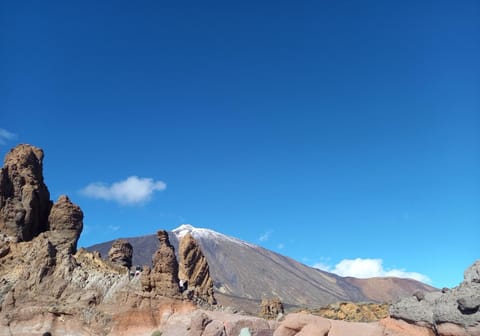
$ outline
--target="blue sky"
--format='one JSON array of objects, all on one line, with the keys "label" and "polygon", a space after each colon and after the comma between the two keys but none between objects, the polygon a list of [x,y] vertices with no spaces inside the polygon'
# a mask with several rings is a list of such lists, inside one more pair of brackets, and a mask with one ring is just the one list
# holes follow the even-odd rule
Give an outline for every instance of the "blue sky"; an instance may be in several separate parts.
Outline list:
[{"label": "blue sky", "polygon": [[214,2],[114,1],[51,2],[5,1],[0,3],[0,152],[2,156],[17,143],[30,143],[45,149],[45,178],[53,199],[65,193],[83,208],[85,228],[79,243],[84,246],[115,238],[153,233],[160,228],[172,229],[183,223],[213,229],[266,247],[306,263],[340,273],[360,276],[405,274],[429,280],[434,286],[454,286],[462,280],[464,269],[480,257],[480,24],[480,4],[476,1],[370,1]]}]

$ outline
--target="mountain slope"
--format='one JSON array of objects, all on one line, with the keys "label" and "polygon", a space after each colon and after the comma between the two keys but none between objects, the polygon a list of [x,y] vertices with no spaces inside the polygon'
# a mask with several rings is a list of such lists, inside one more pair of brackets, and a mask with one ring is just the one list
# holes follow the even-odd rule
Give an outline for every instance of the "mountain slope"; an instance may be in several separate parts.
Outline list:
[{"label": "mountain slope", "polygon": [[[309,267],[294,260],[263,248],[207,229],[195,228],[189,225],[183,225],[169,233],[171,243],[178,251],[178,240],[189,231],[198,242],[208,261],[215,288],[221,301],[230,301],[235,303],[244,302],[251,302],[255,306],[262,298],[277,296],[288,306],[301,306],[316,307],[339,301],[390,301],[404,295],[410,295],[417,290],[432,291],[431,287],[411,279],[394,279],[388,278],[366,279],[345,278]],[[135,265],[150,264],[152,255],[158,247],[158,241],[155,235],[133,238],[126,238],[132,245],[134,250],[133,261]],[[98,251],[104,256],[108,256],[108,251],[113,241],[111,241],[89,247],[88,249]],[[377,291],[373,290],[376,284],[382,284]],[[248,306],[243,303],[242,307]]]}]

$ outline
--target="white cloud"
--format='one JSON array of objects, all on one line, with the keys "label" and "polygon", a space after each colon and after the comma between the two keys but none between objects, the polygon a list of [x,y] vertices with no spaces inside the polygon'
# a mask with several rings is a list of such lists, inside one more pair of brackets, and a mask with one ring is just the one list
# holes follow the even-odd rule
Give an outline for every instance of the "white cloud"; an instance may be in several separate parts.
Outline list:
[{"label": "white cloud", "polygon": [[268,241],[273,231],[271,230],[264,232],[259,238],[259,241],[263,242]]},{"label": "white cloud", "polygon": [[108,185],[101,183],[94,183],[90,184],[80,191],[85,195],[92,198],[101,199],[111,201],[115,201],[123,205],[130,205],[143,203],[149,200],[155,191],[162,191],[166,189],[166,184],[161,181],[155,181],[151,178],[140,178],[136,176],[131,176],[124,180]]},{"label": "white cloud", "polygon": [[430,283],[431,280],[425,275],[415,272],[409,272],[402,269],[391,269],[387,270],[383,268],[383,259],[367,259],[357,258],[355,259],[345,259],[341,261],[333,267],[323,263],[316,263],[313,267],[346,277],[347,276],[359,278],[384,277],[390,277],[409,278],[426,283]]},{"label": "white cloud", "polygon": [[5,129],[1,128],[0,129],[0,145],[2,145],[6,144],[7,141],[15,139],[17,136],[17,135]]},{"label": "white cloud", "polygon": [[279,243],[277,246],[278,249],[284,249],[285,245],[283,243]]}]

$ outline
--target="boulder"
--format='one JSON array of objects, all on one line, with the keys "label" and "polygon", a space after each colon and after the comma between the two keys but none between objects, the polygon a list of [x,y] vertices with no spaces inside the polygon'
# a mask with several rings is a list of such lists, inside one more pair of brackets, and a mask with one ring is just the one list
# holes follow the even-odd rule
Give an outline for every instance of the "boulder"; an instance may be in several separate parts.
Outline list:
[{"label": "boulder", "polygon": [[436,331],[439,336],[475,335],[476,330],[480,330],[480,281],[479,283],[480,262],[477,261],[465,271],[463,282],[450,290],[444,290],[433,293],[428,293],[420,300],[416,297],[411,297],[402,299],[394,304],[390,308],[390,313],[391,317],[404,320],[419,325],[425,325]]},{"label": "boulder", "polygon": [[312,336],[327,336],[331,327],[331,321],[327,319],[320,317],[304,313],[294,313],[292,314],[288,314],[285,319],[275,331],[273,336],[293,336],[297,335]]}]

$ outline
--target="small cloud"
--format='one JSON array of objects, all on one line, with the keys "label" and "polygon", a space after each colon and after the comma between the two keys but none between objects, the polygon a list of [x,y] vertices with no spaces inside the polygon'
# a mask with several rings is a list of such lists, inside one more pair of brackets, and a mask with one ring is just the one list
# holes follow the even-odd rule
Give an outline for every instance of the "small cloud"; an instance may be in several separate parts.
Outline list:
[{"label": "small cloud", "polygon": [[102,183],[94,183],[90,184],[80,191],[82,194],[88,197],[110,201],[115,201],[123,205],[131,205],[143,203],[149,200],[155,191],[162,191],[166,189],[166,184],[161,181],[155,181],[151,178],[140,178],[136,176],[131,176],[126,179],[109,185]]},{"label": "small cloud", "polygon": [[277,246],[277,248],[281,250],[282,249],[286,246],[282,243],[279,243]]},{"label": "small cloud", "polygon": [[119,230],[120,228],[120,226],[109,225],[108,227],[111,231],[115,232]]},{"label": "small cloud", "polygon": [[5,129],[1,128],[0,129],[0,145],[2,145],[6,144],[9,140],[13,140],[16,139],[17,135]]},{"label": "small cloud", "polygon": [[268,241],[270,237],[273,232],[274,231],[270,230],[264,233],[259,237],[259,241],[263,242]]},{"label": "small cloud", "polygon": [[333,267],[330,266],[321,262],[312,266],[315,268],[333,273],[342,276],[347,277],[347,276],[359,278],[386,277],[390,277],[409,278],[426,283],[430,283],[431,281],[428,276],[415,272],[409,272],[402,269],[394,269],[386,270],[383,266],[383,260],[381,259],[355,258],[357,259],[345,259],[339,262]]}]

